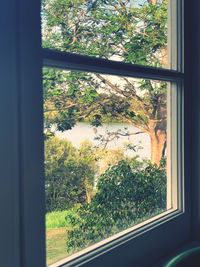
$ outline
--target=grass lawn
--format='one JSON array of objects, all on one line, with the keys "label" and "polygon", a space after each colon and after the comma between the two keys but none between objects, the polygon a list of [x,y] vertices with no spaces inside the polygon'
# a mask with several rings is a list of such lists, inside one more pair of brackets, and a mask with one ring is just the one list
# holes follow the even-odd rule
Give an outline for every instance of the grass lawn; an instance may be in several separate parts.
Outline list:
[{"label": "grass lawn", "polygon": [[66,229],[68,229],[64,227],[62,228],[47,228],[46,231],[46,264],[48,265],[54,263],[59,260],[68,256],[66,249]]},{"label": "grass lawn", "polygon": [[66,230],[70,228],[70,227],[65,219],[66,215],[72,214],[75,212],[72,210],[64,210],[66,211],[61,211],[51,212],[46,214],[46,264],[49,265],[56,262],[57,261],[66,257],[69,256],[69,255],[66,250],[67,249],[66,244]]},{"label": "grass lawn", "polygon": [[66,219],[65,218],[67,215],[74,214],[74,211],[72,210],[65,210],[63,211],[57,211],[51,212],[46,214],[46,228],[58,228],[70,226],[67,223]]}]

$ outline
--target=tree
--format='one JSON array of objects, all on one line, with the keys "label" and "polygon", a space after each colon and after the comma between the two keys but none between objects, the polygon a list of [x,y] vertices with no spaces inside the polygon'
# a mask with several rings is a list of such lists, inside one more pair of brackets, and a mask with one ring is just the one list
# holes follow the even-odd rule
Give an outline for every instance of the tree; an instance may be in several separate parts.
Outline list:
[{"label": "tree", "polygon": [[[97,165],[98,156],[96,154],[94,149],[92,145],[88,140],[84,140],[80,145],[78,152],[79,158],[79,162],[83,162],[81,163],[88,167],[86,168],[85,169],[84,174],[85,180],[84,178],[84,183],[86,194],[86,199],[87,203],[91,203],[92,197],[94,193],[94,189],[95,175],[97,171],[98,166]],[[93,170],[92,172],[90,171]]]},{"label": "tree", "polygon": [[113,165],[123,158],[123,152],[119,149],[104,149],[96,148],[87,140],[82,141],[82,142],[78,148],[73,147],[71,143],[64,139],[60,139],[55,136],[48,136],[45,142],[45,182],[46,204],[46,210],[48,211],[68,209],[77,204],[91,203],[92,198],[95,193],[95,178],[99,174],[105,171],[108,167]]},{"label": "tree", "polygon": [[150,163],[145,167],[147,168],[141,170],[136,159],[132,164],[132,169],[128,161],[122,160],[117,164],[107,169],[105,173],[102,174],[98,180],[97,188],[98,190],[90,204],[85,204],[77,209],[77,216],[70,215],[65,218],[72,224],[72,229],[67,231],[67,246],[69,251],[83,248],[97,242],[125,229],[135,224],[166,210],[166,179],[165,160],[162,160],[161,165],[158,167]]},{"label": "tree", "polygon": [[74,148],[70,142],[65,140],[60,140],[59,138],[52,136],[45,141],[45,182],[46,204],[46,208],[47,212],[55,210],[62,210],[67,209],[79,203],[83,204],[87,199],[87,185],[94,182],[94,170],[91,166],[91,162],[84,161],[80,155],[78,150]]},{"label": "tree", "polygon": [[[130,63],[149,65],[156,67],[167,67],[167,0],[157,0],[139,1],[134,5],[134,0],[106,0],[102,1],[92,0],[45,0],[43,3],[43,47],[92,56],[96,56],[108,59],[115,59]],[[46,83],[45,91],[48,96],[45,103],[45,109],[49,123],[56,123],[59,130],[64,130],[69,129],[74,126],[76,122],[87,118],[93,125],[97,126],[101,124],[105,117],[115,117],[127,122],[140,129],[141,131],[149,134],[151,141],[151,161],[159,164],[160,160],[165,153],[166,143],[166,119],[167,115],[166,106],[166,83],[147,80],[137,80],[124,77],[115,80],[110,76],[98,74],[93,74],[73,72],[63,72],[64,77],[60,80],[56,77],[61,75],[61,72],[55,71],[51,78],[57,87],[60,82],[60,88],[52,98],[52,92],[55,88]],[[55,111],[57,111],[53,118],[48,113]],[[47,68],[44,72],[48,73]]]}]

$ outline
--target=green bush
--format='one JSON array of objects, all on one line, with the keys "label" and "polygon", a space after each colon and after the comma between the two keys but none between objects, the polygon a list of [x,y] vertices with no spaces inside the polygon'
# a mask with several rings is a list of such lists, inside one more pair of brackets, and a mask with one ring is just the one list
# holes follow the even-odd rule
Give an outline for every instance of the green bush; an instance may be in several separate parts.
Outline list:
[{"label": "green bush", "polygon": [[103,174],[99,178],[97,186],[98,191],[93,198],[91,204],[85,204],[77,209],[77,214],[75,215],[66,216],[66,219],[70,222],[74,229],[67,231],[67,247],[69,251],[79,249],[99,241],[131,226],[144,219],[149,218],[158,213],[166,209],[166,179],[165,160],[162,161],[159,167],[150,163],[143,169],[137,168],[135,171],[126,160],[122,160],[116,165],[110,168]]}]

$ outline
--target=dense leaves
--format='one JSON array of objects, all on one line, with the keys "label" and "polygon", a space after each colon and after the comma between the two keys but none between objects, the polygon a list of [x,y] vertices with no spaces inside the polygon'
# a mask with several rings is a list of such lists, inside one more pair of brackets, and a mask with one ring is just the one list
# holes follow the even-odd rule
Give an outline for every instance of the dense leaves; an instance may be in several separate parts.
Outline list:
[{"label": "dense leaves", "polygon": [[[43,24],[43,46],[47,48],[109,59],[118,60],[129,63],[149,65],[156,67],[167,67],[168,62],[167,53],[167,0],[161,0],[154,1],[112,0],[102,1],[90,0],[43,0],[42,16]],[[138,80],[125,77],[116,77],[105,75],[44,69],[45,127],[50,129],[53,124],[61,131],[71,129],[79,121],[88,121],[94,126],[99,127],[105,120],[120,121],[126,121],[146,133],[150,135],[152,147],[151,156],[151,161],[159,164],[161,157],[165,154],[166,140],[166,83],[161,82]]]},{"label": "dense leaves", "polygon": [[[166,120],[167,116],[166,107],[166,83],[147,80],[138,80],[131,78],[79,72],[54,70],[44,68],[44,96],[45,128],[48,132],[45,147],[46,195],[47,210],[64,209],[80,204],[75,213],[67,216],[67,221],[73,228],[67,232],[67,248],[71,251],[79,249],[110,236],[166,209],[166,172],[164,160],[159,166],[160,158],[165,155],[166,139]],[[167,67],[167,0],[148,1],[94,0],[43,0],[42,16],[43,24],[43,47],[74,53],[116,60],[134,64],[149,65],[156,67]],[[144,165],[134,159],[125,159],[121,150],[96,149],[86,142],[76,149],[68,142],[60,140],[52,136],[52,126],[56,126],[57,130],[62,131],[72,129],[77,122],[87,121],[96,128],[106,121],[114,121],[127,122],[136,127],[142,132],[148,133],[151,140],[151,163]],[[99,136],[100,141],[107,143],[114,137],[118,138],[124,134],[132,134],[118,131],[114,133],[108,133],[108,138]],[[103,167],[99,168],[98,164],[102,159],[106,162]],[[135,148],[134,144],[130,144],[133,150]]]},{"label": "dense leaves", "polygon": [[67,209],[79,203],[84,203],[87,198],[86,192],[88,189],[86,186],[86,180],[88,186],[94,182],[94,175],[95,169],[91,166],[92,158],[88,165],[88,160],[89,154],[84,157],[83,152],[75,149],[70,142],[65,140],[61,140],[56,137],[49,137],[45,142],[45,181],[46,203],[46,211],[62,210]]},{"label": "dense leaves", "polygon": [[85,204],[77,209],[77,216],[70,215],[65,218],[72,223],[73,229],[67,231],[67,246],[68,250],[76,250],[92,244],[129,227],[147,218],[151,217],[157,213],[164,211],[166,208],[166,177],[165,162],[164,158],[159,167],[150,163],[143,169],[138,166],[136,161],[130,165],[130,163],[124,160],[109,168],[101,175],[97,185],[98,190],[90,204]]},{"label": "dense leaves", "polygon": [[113,58],[127,62],[157,66],[161,66],[162,64],[158,57],[155,59],[156,53],[160,53],[163,48],[165,49],[167,44],[167,0],[157,1],[157,4],[152,4],[152,1],[143,1],[136,3],[132,0],[125,1],[113,0],[108,1],[84,0],[44,0],[42,12],[43,20],[43,47],[92,56],[97,56],[105,58]]},{"label": "dense leaves", "polygon": [[124,158],[124,154],[122,150],[118,149],[106,149],[96,148],[87,140],[83,140],[79,147],[80,148],[75,148],[70,142],[64,139],[59,139],[58,137],[49,135],[45,141],[45,181],[46,203],[46,211],[48,212],[58,210],[64,210],[86,202],[90,203],[93,196],[96,190],[95,185],[95,180],[99,174],[103,173],[108,167],[114,165],[120,160]]}]

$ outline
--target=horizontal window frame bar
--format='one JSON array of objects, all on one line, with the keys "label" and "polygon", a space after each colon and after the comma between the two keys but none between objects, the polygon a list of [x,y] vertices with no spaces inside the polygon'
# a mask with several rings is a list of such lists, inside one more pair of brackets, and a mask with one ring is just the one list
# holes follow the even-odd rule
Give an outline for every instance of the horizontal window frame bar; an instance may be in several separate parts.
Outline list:
[{"label": "horizontal window frame bar", "polygon": [[139,65],[127,63],[110,60],[92,57],[74,54],[65,52],[50,50],[51,49],[42,48],[43,67],[47,67],[71,70],[81,71],[104,74],[115,75],[130,77],[146,79],[151,79],[155,80],[168,81],[170,82],[184,79],[184,73],[172,70],[171,70]]}]

